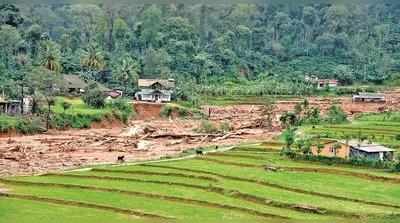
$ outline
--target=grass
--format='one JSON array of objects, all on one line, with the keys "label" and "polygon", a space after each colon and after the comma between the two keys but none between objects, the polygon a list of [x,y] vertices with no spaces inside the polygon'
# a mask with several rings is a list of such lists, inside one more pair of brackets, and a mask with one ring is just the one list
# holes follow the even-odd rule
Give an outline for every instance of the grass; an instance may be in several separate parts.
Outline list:
[{"label": "grass", "polygon": [[201,110],[190,105],[185,102],[186,103],[169,103],[162,107],[160,114],[161,117],[167,118],[171,117],[175,115],[181,118],[186,118],[190,116],[190,117],[195,118],[201,118],[205,117]]},{"label": "grass", "polygon": [[[110,120],[117,119],[126,122],[133,113],[133,109],[130,104],[125,106],[126,102],[116,103],[111,103],[107,104],[104,108],[93,108],[87,105],[79,98],[74,98],[56,97],[55,104],[52,109],[54,113],[53,126],[57,128],[63,129],[72,127],[73,128],[89,128],[93,122],[99,122],[103,120]],[[70,106],[66,109],[64,109],[63,104],[67,103]]]},{"label": "grass", "polygon": [[[51,127],[60,129],[73,128],[89,128],[95,122],[99,122],[103,120],[112,121],[116,119],[126,123],[133,114],[133,109],[132,105],[128,104],[124,101],[116,101],[109,103],[103,108],[92,108],[87,105],[79,98],[56,97],[54,105],[52,107],[53,112],[51,122]],[[43,131],[44,121],[37,117],[31,118],[23,116],[16,116],[0,115],[0,132],[5,132],[15,131],[22,134],[31,134]],[[68,104],[68,108],[64,109],[64,104]]]},{"label": "grass", "polygon": [[18,116],[0,115],[0,132],[5,133],[15,130],[17,133],[26,134],[31,134],[40,132],[43,130],[40,125],[38,120],[33,118],[31,119],[26,117]]},{"label": "grass", "polygon": [[309,126],[306,126],[301,129],[301,133],[312,135],[320,135],[324,137],[341,139],[345,139],[347,136],[354,139],[363,138],[375,142],[383,144],[395,149],[400,149],[400,112],[390,112],[392,113],[369,114],[365,114],[355,118],[353,122],[347,124],[335,125],[318,125],[313,127]]},{"label": "grass", "polygon": [[[400,219],[396,214],[400,213],[400,190],[399,183],[365,179],[351,173],[361,173],[400,179],[400,175],[366,168],[352,168],[348,166],[327,166],[316,163],[299,162],[280,156],[276,149],[277,143],[264,143],[250,146],[241,145],[230,151],[219,154],[211,154],[192,159],[137,165],[111,166],[102,166],[94,169],[39,176],[19,177],[11,177],[1,181],[1,188],[8,188],[6,193],[20,195],[20,198],[10,198],[0,197],[0,222],[26,222],[38,219],[42,222],[53,222],[60,217],[59,222],[109,222],[118,221],[129,222],[137,220],[141,222],[155,222],[155,220],[145,216],[135,216],[127,214],[129,211],[173,218],[175,222],[219,222],[223,221],[236,222],[328,222],[384,222],[390,223]],[[273,166],[330,169],[350,172],[345,176],[332,172],[328,173],[292,171],[283,170],[276,172],[264,171],[263,166],[268,164]],[[312,207],[321,213],[306,211],[307,207]],[[38,200],[27,200],[26,196],[33,197]],[[54,204],[54,200],[67,202]],[[103,211],[99,207],[107,207]]]}]

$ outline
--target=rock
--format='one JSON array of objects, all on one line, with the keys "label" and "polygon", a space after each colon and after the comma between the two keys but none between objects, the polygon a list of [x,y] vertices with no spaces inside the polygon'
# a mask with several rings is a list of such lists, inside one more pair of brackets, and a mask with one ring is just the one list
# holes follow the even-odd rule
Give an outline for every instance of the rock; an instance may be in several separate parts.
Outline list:
[{"label": "rock", "polygon": [[152,142],[144,140],[139,140],[139,142],[137,144],[137,149],[140,150],[147,150],[152,146]]},{"label": "rock", "polygon": [[301,204],[298,204],[291,206],[296,209],[312,213],[321,214],[327,213],[326,212],[326,211],[317,207],[310,206],[308,205]]},{"label": "rock", "polygon": [[271,166],[266,165],[265,167],[264,165],[264,169],[267,171],[270,171],[275,172],[279,171],[279,168]]}]

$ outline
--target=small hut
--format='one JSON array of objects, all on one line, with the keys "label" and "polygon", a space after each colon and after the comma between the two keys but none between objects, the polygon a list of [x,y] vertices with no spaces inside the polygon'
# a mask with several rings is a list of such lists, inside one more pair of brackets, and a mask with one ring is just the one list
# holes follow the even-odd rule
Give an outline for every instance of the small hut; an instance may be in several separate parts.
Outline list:
[{"label": "small hut", "polygon": [[385,96],[383,94],[371,93],[361,93],[361,92],[357,94],[359,95],[353,95],[353,99],[352,97],[353,102],[377,102],[381,103],[385,102]]},{"label": "small hut", "polygon": [[0,113],[2,114],[13,115],[20,114],[21,112],[21,108],[20,103],[22,103],[18,100],[7,100],[3,97],[0,97]]},{"label": "small hut", "polygon": [[355,158],[363,158],[371,160],[393,160],[394,156],[394,150],[386,147],[382,145],[376,144],[370,143],[372,144],[361,143],[357,141],[351,141],[350,143],[349,141],[350,151],[350,157]]}]

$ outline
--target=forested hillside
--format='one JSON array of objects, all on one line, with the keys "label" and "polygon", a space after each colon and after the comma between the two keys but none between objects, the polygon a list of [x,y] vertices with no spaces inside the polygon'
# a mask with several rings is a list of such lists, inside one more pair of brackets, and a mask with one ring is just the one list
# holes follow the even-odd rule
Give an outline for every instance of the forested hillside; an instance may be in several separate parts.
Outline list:
[{"label": "forested hillside", "polygon": [[26,74],[41,66],[57,73],[77,73],[89,79],[95,79],[109,86],[127,89],[131,94],[135,91],[136,79],[149,77],[176,78],[180,90],[178,96],[192,95],[194,89],[208,91],[205,87],[192,88],[197,84],[217,87],[218,83],[228,83],[238,81],[244,84],[256,79],[254,88],[262,88],[264,93],[283,93],[288,94],[306,92],[312,87],[304,83],[304,75],[314,75],[324,78],[337,78],[343,84],[350,84],[354,82],[365,82],[381,84],[386,80],[395,79],[400,69],[400,6],[381,3],[365,5],[331,5],[327,4],[299,5],[260,4],[214,5],[136,5],[125,5],[115,4],[109,3],[94,5],[0,5],[0,89],[13,96],[20,94],[18,88],[30,84]]}]

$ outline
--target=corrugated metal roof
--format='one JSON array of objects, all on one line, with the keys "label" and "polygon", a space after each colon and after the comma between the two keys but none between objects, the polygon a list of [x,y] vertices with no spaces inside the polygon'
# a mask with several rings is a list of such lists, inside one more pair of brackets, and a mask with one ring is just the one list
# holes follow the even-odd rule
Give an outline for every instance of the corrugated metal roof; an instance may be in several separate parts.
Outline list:
[{"label": "corrugated metal roof", "polygon": [[78,89],[84,89],[87,85],[87,83],[81,79],[78,75],[66,75],[65,73],[64,78],[65,87],[71,89],[69,88]]},{"label": "corrugated metal roof", "polygon": [[386,147],[382,145],[374,144],[370,144],[362,143],[355,141],[350,141],[348,144],[355,149],[366,152],[370,153],[377,152],[391,152],[395,150]]},{"label": "corrugated metal roof", "polygon": [[336,84],[339,82],[337,80],[333,79],[319,79],[319,81],[318,79],[319,83],[332,84]]},{"label": "corrugated metal roof", "polygon": [[361,92],[357,95],[353,95],[353,98],[358,98],[373,99],[383,99],[386,97],[382,94],[370,93]]},{"label": "corrugated metal roof", "polygon": [[158,83],[168,89],[174,88],[175,86],[175,81],[172,79],[139,79],[138,82],[138,86],[141,87],[149,87],[153,85],[154,84]]}]

